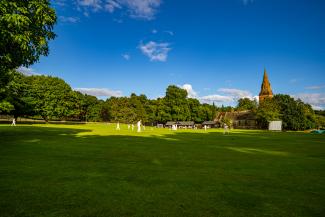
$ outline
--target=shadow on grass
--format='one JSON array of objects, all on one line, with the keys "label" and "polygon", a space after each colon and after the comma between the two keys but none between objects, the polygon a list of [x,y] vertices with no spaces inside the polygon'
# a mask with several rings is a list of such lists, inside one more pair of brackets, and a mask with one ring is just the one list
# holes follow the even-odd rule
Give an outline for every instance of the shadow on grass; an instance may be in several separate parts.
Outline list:
[{"label": "shadow on grass", "polygon": [[264,216],[322,216],[324,212],[325,188],[325,163],[323,137],[319,136],[293,133],[273,133],[253,131],[238,131],[224,136],[222,132],[182,131],[174,133],[169,131],[161,134],[137,134],[127,135],[128,132],[122,132],[118,135],[97,135],[90,129],[78,129],[58,126],[52,127],[23,126],[15,128],[0,127],[1,138],[0,147],[0,212],[2,216]]}]

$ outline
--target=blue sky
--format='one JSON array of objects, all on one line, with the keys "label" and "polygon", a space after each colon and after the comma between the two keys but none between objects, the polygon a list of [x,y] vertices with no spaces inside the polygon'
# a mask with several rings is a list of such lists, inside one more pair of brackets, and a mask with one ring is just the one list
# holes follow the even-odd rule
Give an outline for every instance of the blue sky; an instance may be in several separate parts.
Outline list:
[{"label": "blue sky", "polygon": [[150,99],[165,95],[166,86],[176,84],[188,90],[190,96],[197,98],[204,102],[228,105],[235,105],[236,100],[241,97],[255,97],[259,92],[264,69],[267,69],[274,93],[283,93],[298,97],[318,108],[325,108],[325,1],[319,0],[152,0],[53,0],[52,4],[55,8],[59,17],[55,30],[58,36],[50,45],[50,56],[41,58],[40,62],[24,70],[33,73],[47,74],[63,78],[75,89],[104,98],[112,95],[116,96],[145,93]]}]

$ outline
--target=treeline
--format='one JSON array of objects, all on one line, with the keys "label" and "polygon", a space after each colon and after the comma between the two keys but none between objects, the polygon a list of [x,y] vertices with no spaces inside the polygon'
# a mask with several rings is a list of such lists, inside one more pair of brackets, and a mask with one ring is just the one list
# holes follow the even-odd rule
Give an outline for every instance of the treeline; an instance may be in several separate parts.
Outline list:
[{"label": "treeline", "polygon": [[65,120],[88,121],[117,121],[127,123],[133,123],[140,119],[145,123],[165,123],[168,121],[185,121],[192,120],[198,123],[208,120],[213,120],[217,109],[214,105],[202,104],[196,99],[187,98],[187,91],[171,84],[167,89],[165,97],[152,100],[143,95],[139,95],[133,94],[129,97],[112,97],[106,100],[100,100],[93,96],[87,95],[74,90],[63,80],[57,77],[45,76],[26,76],[17,72],[11,72],[8,85],[0,90],[0,113],[13,115],[15,117],[28,117],[41,118],[46,121],[53,120]]},{"label": "treeline", "polygon": [[281,120],[283,125],[283,130],[295,130],[293,131],[325,127],[324,112],[317,111],[317,115],[310,105],[303,102],[299,99],[295,99],[288,95],[280,94],[276,94],[272,99],[266,99],[258,104],[257,102],[246,98],[238,100],[237,110],[250,110],[254,112],[257,118],[258,124],[261,128],[265,129],[268,128],[268,124],[270,121]]},{"label": "treeline", "polygon": [[310,105],[303,103],[300,99],[296,100],[288,95],[277,94],[271,99],[267,99],[259,104],[255,100],[251,100],[247,98],[239,99],[237,107],[216,107],[215,105],[201,104],[198,100],[187,97],[187,91],[174,85],[168,86],[164,97],[156,99],[149,99],[144,95],[140,95],[132,94],[128,97],[112,97],[105,100],[100,100],[93,96],[87,95],[74,90],[63,80],[57,77],[45,76],[26,76],[15,71],[9,74],[7,85],[0,86],[0,114],[7,114],[12,115],[16,118],[19,117],[40,118],[46,121],[53,120],[67,120],[91,122],[109,122],[134,123],[141,119],[145,124],[165,123],[168,121],[193,121],[197,123],[202,123],[203,121],[212,120],[216,117],[217,112],[228,112],[249,110],[253,112],[257,118],[258,124],[261,128],[267,128],[269,121],[282,120],[284,130],[303,130],[315,128],[321,128],[325,126],[325,116],[324,111],[314,111]]}]

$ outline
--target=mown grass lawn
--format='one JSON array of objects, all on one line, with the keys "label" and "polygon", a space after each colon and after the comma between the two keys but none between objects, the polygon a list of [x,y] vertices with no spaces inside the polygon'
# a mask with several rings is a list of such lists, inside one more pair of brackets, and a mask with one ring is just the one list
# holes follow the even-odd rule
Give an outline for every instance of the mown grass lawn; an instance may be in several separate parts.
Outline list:
[{"label": "mown grass lawn", "polygon": [[99,124],[85,125],[30,125],[13,127],[0,125],[0,216],[226,216],[321,216],[325,216],[325,136],[302,133],[275,133],[259,131],[234,131],[229,135],[223,135],[221,130],[182,130],[174,133],[166,129],[152,129],[147,127],[145,132],[139,133],[128,131],[123,124],[121,131],[115,131],[115,125]]}]

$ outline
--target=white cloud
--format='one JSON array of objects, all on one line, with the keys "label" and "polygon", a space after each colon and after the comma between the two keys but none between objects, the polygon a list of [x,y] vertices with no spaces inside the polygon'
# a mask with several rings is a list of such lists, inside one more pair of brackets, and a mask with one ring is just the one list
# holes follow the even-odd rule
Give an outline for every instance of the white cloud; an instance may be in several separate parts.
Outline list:
[{"label": "white cloud", "polygon": [[219,103],[230,103],[234,102],[234,101],[233,97],[229,96],[214,94],[215,95],[210,95],[204,96],[199,98],[200,101],[204,103],[208,103],[210,104],[214,102]]},{"label": "white cloud", "polygon": [[113,13],[116,9],[120,9],[122,8],[120,4],[117,2],[113,0],[108,0],[105,6],[105,9],[111,13]]},{"label": "white cloud", "polygon": [[122,57],[126,60],[130,60],[131,56],[128,54],[122,54]]},{"label": "white cloud", "polygon": [[214,102],[214,103],[221,104],[231,104],[233,105],[237,103],[238,99],[243,98],[248,98],[252,100],[258,100],[258,96],[253,96],[250,91],[237,89],[231,88],[221,88],[216,91],[222,94],[216,94],[199,97],[199,100],[204,103],[208,103],[210,104]]},{"label": "white cloud", "polygon": [[180,87],[185,90],[186,90],[188,94],[188,98],[196,98],[198,97],[198,93],[197,95],[196,91],[194,91],[191,84],[185,84]]},{"label": "white cloud", "polygon": [[324,110],[325,106],[322,107],[322,106],[311,105],[314,110]]},{"label": "white cloud", "polygon": [[221,88],[217,91],[224,94],[214,94],[203,96],[199,96],[199,95],[193,88],[191,84],[185,84],[181,86],[179,86],[187,91],[189,99],[190,98],[195,98],[204,103],[212,104],[212,103],[233,105],[237,103],[238,99],[243,98],[248,98],[252,100],[258,100],[258,96],[252,96],[252,95],[249,91],[237,89]]},{"label": "white cloud", "polygon": [[17,71],[27,76],[38,75],[42,75],[36,72],[35,71],[34,69],[25,67],[23,66],[22,66],[18,68]]},{"label": "white cloud", "polygon": [[129,17],[142,19],[146,20],[150,20],[154,19],[158,9],[160,6],[162,1],[160,0],[78,0],[77,2],[79,7],[81,7],[86,10],[89,8],[93,9],[93,11],[98,11],[100,10],[105,11],[103,10],[110,12],[108,13],[113,13],[117,11],[118,10],[125,10]]},{"label": "white cloud", "polygon": [[61,22],[68,23],[77,23],[81,20],[77,17],[72,17],[60,16],[59,19]]},{"label": "white cloud", "polygon": [[225,88],[221,88],[217,90],[219,91],[217,92],[221,92],[231,96],[235,99],[246,98],[253,99],[253,97],[251,93],[249,91],[237,89]]},{"label": "white cloud", "polygon": [[81,92],[81,93],[90,95],[98,97],[112,97],[112,96],[116,97],[120,97],[122,96],[122,92],[118,90],[112,90],[104,88],[74,88],[74,90]]},{"label": "white cloud", "polygon": [[169,43],[159,43],[152,41],[149,42],[143,45],[142,42],[139,46],[139,48],[145,56],[146,55],[152,61],[156,61],[165,62],[167,59],[169,51],[171,50],[170,45]]},{"label": "white cloud", "polygon": [[305,89],[312,90],[317,90],[325,88],[325,84],[321,84],[323,85],[318,85],[305,87]]},{"label": "white cloud", "polygon": [[102,9],[102,1],[100,0],[78,0],[78,2],[77,2],[79,6],[82,6],[86,8],[89,7],[87,8],[91,8],[95,11],[99,11],[98,10]]},{"label": "white cloud", "polygon": [[315,109],[324,109],[325,107],[325,93],[300,93],[292,96],[297,99],[301,99],[302,101],[311,105]]},{"label": "white cloud", "polygon": [[146,19],[149,20],[153,19],[157,11],[157,9],[160,5],[161,4],[161,0],[119,0],[124,3],[128,9],[131,17],[138,18]]}]

